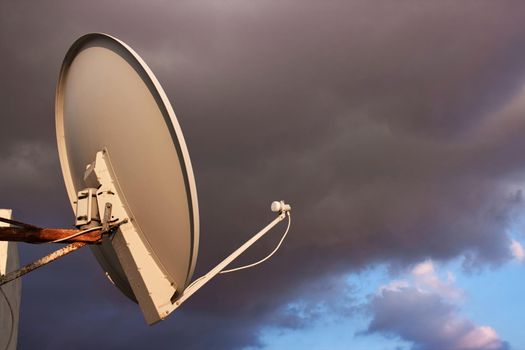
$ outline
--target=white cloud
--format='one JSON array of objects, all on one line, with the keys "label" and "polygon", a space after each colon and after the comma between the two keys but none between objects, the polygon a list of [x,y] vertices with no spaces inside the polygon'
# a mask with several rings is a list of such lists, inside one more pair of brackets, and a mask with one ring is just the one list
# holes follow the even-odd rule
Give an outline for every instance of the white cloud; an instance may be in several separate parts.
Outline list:
[{"label": "white cloud", "polygon": [[388,284],[380,287],[379,292],[382,292],[383,290],[390,291],[398,291],[404,288],[410,287],[410,285],[407,281],[403,280],[393,280]]},{"label": "white cloud", "polygon": [[412,350],[440,350],[444,349],[467,350],[500,350],[507,349],[508,345],[500,339],[497,333],[492,327],[484,325],[478,325],[460,313],[460,302],[464,300],[464,292],[455,286],[453,274],[449,272],[441,278],[432,261],[428,260],[415,266],[403,280],[395,280],[379,289],[378,293],[369,301],[368,308],[372,315],[372,319],[368,327],[367,333],[378,333],[388,335],[396,335],[405,340],[413,343]]},{"label": "white cloud", "polygon": [[522,262],[525,260],[525,251],[523,247],[520,242],[516,241],[517,240],[512,240],[510,247],[512,253],[514,257],[517,261]]},{"label": "white cloud", "polygon": [[431,260],[427,260],[423,262],[416,265],[412,270],[412,274],[416,276],[422,276],[432,274],[436,273],[435,272],[433,264]]},{"label": "white cloud", "polygon": [[464,293],[454,285],[455,281],[455,278],[453,273],[449,271],[446,273],[446,277],[440,277],[437,272],[432,261],[431,260],[427,260],[416,265],[412,270],[410,276],[410,284],[422,291],[436,294],[445,299],[454,301],[463,299]]},{"label": "white cloud", "polygon": [[502,348],[502,344],[496,332],[493,328],[486,326],[480,326],[473,329],[458,340],[459,349],[472,350],[480,349],[495,350]]}]

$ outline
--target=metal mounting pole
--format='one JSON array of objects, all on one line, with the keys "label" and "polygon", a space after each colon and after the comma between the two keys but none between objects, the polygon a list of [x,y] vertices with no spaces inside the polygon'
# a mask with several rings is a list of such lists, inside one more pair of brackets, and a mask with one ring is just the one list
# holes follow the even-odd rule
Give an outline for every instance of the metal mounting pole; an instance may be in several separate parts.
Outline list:
[{"label": "metal mounting pole", "polygon": [[[42,228],[10,219],[0,217],[0,222],[4,222],[10,224],[10,227],[0,227],[0,241],[16,241],[30,243],[46,243],[56,241],[60,241],[60,243],[69,243],[80,242],[88,244],[99,244],[101,237],[104,232],[102,229],[95,230],[76,236],[74,235],[81,232],[81,230],[75,229],[53,228]],[[69,239],[62,240],[67,237]]]},{"label": "metal mounting pole", "polygon": [[0,276],[0,286],[1,286],[30,272],[36,269],[52,262],[74,251],[87,245],[86,243],[81,242],[77,242],[66,246],[43,257],[17,270],[8,273],[4,275]]}]

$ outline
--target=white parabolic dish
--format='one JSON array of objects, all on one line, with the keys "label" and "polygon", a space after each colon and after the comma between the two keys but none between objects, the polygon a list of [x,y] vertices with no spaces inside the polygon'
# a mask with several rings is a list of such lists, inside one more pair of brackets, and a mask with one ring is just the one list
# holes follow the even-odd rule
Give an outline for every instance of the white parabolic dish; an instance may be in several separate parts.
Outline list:
[{"label": "white parabolic dish", "polygon": [[[97,152],[107,149],[121,197],[130,213],[133,224],[159,267],[180,292],[189,284],[196,263],[199,235],[199,219],[196,188],[191,163],[182,132],[172,108],[160,84],[143,60],[128,46],[116,38],[103,34],[94,33],[83,36],[76,41],[69,50],[64,60],[56,92],[56,124],[58,148],[63,175],[71,204],[75,211],[77,192],[85,188],[84,177],[86,166],[94,161]],[[122,263],[108,246],[92,246],[97,260],[113,281],[129,298],[136,299],[123,269]]]}]

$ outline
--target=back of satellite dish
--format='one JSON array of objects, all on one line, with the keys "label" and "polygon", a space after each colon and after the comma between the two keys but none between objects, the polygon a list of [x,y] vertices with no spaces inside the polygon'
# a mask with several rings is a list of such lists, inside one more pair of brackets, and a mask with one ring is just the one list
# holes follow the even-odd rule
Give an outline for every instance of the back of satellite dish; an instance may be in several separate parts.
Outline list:
[{"label": "back of satellite dish", "polygon": [[[0,229],[0,240],[16,240],[34,243],[71,243],[63,248],[31,264],[12,272],[2,271],[0,285],[12,286],[12,291],[6,291],[13,301],[12,310],[18,315],[20,285],[12,281],[26,273],[84,246],[89,245],[106,275],[128,298],[137,301],[148,324],[153,324],[165,318],[211,279],[218,275],[252,267],[265,261],[278,250],[290,227],[290,206],[282,201],[273,202],[270,209],[277,214],[275,219],[205,275],[190,283],[196,263],[199,240],[199,218],[197,194],[191,162],[182,131],[168,99],[160,84],[144,61],[131,48],[121,41],[105,34],[93,33],[81,37],[71,47],[64,58],[56,93],[56,126],[58,147],[63,176],[75,218],[76,229],[45,229],[11,220],[0,214],[0,221],[14,224],[16,228]],[[287,217],[288,225],[278,245],[267,257],[249,265],[226,269],[238,257],[272,228]],[[6,259],[8,263],[15,264],[13,252],[12,260]]]}]

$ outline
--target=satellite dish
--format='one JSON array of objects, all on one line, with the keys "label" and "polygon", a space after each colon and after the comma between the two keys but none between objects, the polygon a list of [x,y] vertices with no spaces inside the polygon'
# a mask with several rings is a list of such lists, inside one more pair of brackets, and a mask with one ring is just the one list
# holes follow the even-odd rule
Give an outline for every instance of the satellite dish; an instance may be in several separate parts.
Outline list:
[{"label": "satellite dish", "polygon": [[[151,71],[141,58],[125,43],[109,35],[95,33],[82,36],[71,47],[64,58],[56,92],[56,127],[59,156],[66,188],[75,216],[75,229],[47,229],[0,217],[0,221],[12,224],[12,228],[0,230],[0,240],[15,240],[33,243],[49,242],[70,244],[24,267],[0,277],[0,286],[86,245],[90,245],[95,256],[108,277],[126,296],[138,303],[148,324],[153,324],[165,318],[212,278],[221,273],[233,272],[260,264],[275,253],[284,239],[290,227],[290,206],[282,201],[272,203],[271,210],[279,214],[275,219],[205,275],[190,283],[197,257],[199,238],[199,217],[196,187],[189,155],[181,129],[164,91]],[[255,263],[227,270],[229,264],[287,216],[288,226],[278,246],[265,258]]]},{"label": "satellite dish", "polygon": [[[140,261],[146,265],[138,267],[165,277],[161,284],[164,288],[163,302],[169,301],[178,291],[182,291],[189,283],[196,263],[199,233],[199,220],[196,187],[190,160],[182,132],[171,106],[161,86],[149,68],[131,48],[117,39],[103,34],[88,34],[78,39],[67,53],[63,63],[56,94],[56,121],[58,148],[63,175],[71,204],[76,211],[78,193],[88,187],[96,188],[99,184],[87,184],[84,178],[87,165],[92,164],[97,153],[103,151],[105,161],[111,170],[111,180],[131,221],[121,226],[137,233],[134,238],[144,254],[151,254],[151,259]],[[130,286],[126,269],[135,270],[135,266],[126,266],[126,263],[137,264],[140,258],[126,248],[131,243],[120,234],[116,238],[93,248],[96,257],[113,282],[130,298],[140,300],[140,280],[136,286]],[[131,255],[123,259],[117,258],[119,253]]]}]

